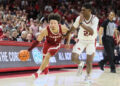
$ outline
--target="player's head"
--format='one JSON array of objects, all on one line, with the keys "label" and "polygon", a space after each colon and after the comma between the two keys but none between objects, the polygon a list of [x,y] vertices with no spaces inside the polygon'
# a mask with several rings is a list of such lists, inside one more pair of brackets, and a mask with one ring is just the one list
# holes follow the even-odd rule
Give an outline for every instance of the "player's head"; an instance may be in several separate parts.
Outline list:
[{"label": "player's head", "polygon": [[111,20],[112,21],[115,16],[115,12],[114,11],[110,11],[109,15],[108,16],[109,20]]},{"label": "player's head", "polygon": [[91,14],[92,10],[92,7],[90,3],[87,3],[83,4],[83,5],[81,9],[81,13],[84,15],[88,15]]},{"label": "player's head", "polygon": [[55,28],[59,26],[58,25],[61,19],[60,15],[56,13],[50,13],[48,17],[48,22],[49,20],[50,26],[51,28]]}]

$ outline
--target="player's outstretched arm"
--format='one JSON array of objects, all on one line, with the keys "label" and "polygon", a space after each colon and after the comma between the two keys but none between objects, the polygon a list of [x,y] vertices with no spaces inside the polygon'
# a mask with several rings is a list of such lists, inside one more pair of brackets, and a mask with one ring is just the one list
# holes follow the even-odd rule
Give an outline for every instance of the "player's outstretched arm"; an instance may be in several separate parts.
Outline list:
[{"label": "player's outstretched arm", "polygon": [[38,35],[36,39],[38,40],[35,40],[32,44],[32,46],[27,50],[30,51],[39,44],[39,42],[43,40],[43,39],[46,35],[47,34],[47,30],[45,29],[43,29],[39,35]]},{"label": "player's outstretched arm", "polygon": [[69,30],[64,24],[62,27],[62,33],[66,35],[66,33],[67,35],[66,37],[67,41],[66,42],[66,46],[65,46],[68,50],[70,48],[69,44],[71,39],[71,32],[68,34],[67,33],[71,30]]},{"label": "player's outstretched arm", "polygon": [[70,30],[68,30],[64,36],[65,38],[69,36],[70,34],[76,30],[76,29],[73,25]]}]

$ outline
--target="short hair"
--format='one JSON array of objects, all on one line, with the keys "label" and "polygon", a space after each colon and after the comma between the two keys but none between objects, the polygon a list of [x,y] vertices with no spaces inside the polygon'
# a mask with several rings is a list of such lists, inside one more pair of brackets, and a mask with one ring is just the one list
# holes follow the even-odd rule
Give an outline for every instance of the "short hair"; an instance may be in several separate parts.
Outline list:
[{"label": "short hair", "polygon": [[89,9],[92,11],[92,5],[89,3],[84,3],[82,7],[86,7],[84,8]]},{"label": "short hair", "polygon": [[61,20],[61,16],[57,13],[50,13],[48,16],[48,21],[53,20],[57,20],[59,23]]}]

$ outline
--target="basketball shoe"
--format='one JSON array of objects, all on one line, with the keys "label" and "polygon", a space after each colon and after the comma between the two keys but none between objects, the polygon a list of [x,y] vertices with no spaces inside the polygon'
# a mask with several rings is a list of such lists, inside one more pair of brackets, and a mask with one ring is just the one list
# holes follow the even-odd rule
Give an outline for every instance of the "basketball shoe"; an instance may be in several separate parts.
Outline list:
[{"label": "basketball shoe", "polygon": [[46,75],[47,74],[49,73],[49,67],[46,67],[43,71],[42,73]]},{"label": "basketball shoe", "polygon": [[81,75],[83,70],[83,68],[85,64],[85,62],[81,61],[79,65],[78,66],[77,75]]}]

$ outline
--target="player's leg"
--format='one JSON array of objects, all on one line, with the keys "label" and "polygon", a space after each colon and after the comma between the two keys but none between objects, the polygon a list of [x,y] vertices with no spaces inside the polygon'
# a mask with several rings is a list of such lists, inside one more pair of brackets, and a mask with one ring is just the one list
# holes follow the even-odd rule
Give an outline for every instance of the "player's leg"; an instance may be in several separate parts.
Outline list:
[{"label": "player's leg", "polygon": [[77,75],[80,75],[82,73],[82,69],[83,69],[85,63],[84,62],[79,60],[79,56],[83,51],[85,47],[85,45],[79,42],[79,43],[76,44],[73,49],[72,54],[72,61],[77,64],[78,64],[78,68]]},{"label": "player's leg", "polygon": [[[38,71],[36,71],[38,72],[34,74],[36,78],[38,77],[43,70],[48,66],[50,57],[55,55],[58,51],[60,49],[60,45],[56,46],[48,46],[45,48],[44,46],[43,51],[43,53],[46,53],[45,58],[44,58],[40,67]],[[47,53],[45,52],[47,51]],[[46,49],[47,47],[47,50]],[[37,74],[37,77],[36,76]]]},{"label": "player's leg", "polygon": [[87,74],[87,76],[91,76],[90,75],[92,69],[92,65],[94,56],[94,52],[92,55],[87,55],[86,64],[87,70],[86,68]]},{"label": "player's leg", "polygon": [[[49,59],[50,57],[55,55],[58,51],[60,49],[60,45],[56,46],[50,46],[47,51],[47,54],[46,54],[42,63],[46,66],[42,68],[40,66],[40,70],[44,71],[44,74],[48,73],[49,69],[48,71],[49,67],[48,68],[49,63]],[[44,51],[44,53],[45,53],[45,52]],[[46,63],[48,64],[45,64]],[[42,65],[41,64],[41,66],[42,66]]]},{"label": "player's leg", "polygon": [[79,55],[79,54],[72,52],[72,61],[77,64],[80,64]]},{"label": "player's leg", "polygon": [[50,46],[47,51],[47,54],[46,54],[44,59],[39,70],[42,71],[48,66],[50,57],[55,55],[58,51],[60,49],[60,45],[56,46]]},{"label": "player's leg", "polygon": [[48,52],[45,56],[45,58],[43,60],[38,73],[40,74],[47,66],[49,64],[49,60],[52,55]]},{"label": "player's leg", "polygon": [[[45,43],[44,44],[42,51],[43,49],[42,53],[43,51],[43,61],[45,58],[46,53],[47,54],[49,48],[50,48],[49,44]],[[49,63],[44,70],[41,72],[44,74],[48,74],[49,70]]]},{"label": "player's leg", "polygon": [[42,62],[40,67],[37,72],[36,72],[32,75],[34,78],[38,78],[42,72],[46,67],[49,63],[49,60],[51,56],[52,55],[48,52],[45,56],[45,57]]},{"label": "player's leg", "polygon": [[85,45],[83,43],[77,42],[73,48],[72,55],[72,61],[77,64],[80,64],[79,56],[83,51],[85,47]]},{"label": "player's leg", "polygon": [[95,44],[93,43],[89,44],[88,45],[86,48],[87,59],[86,60],[86,67],[87,69],[86,70],[87,74],[85,78],[86,81],[90,81],[90,78],[91,74],[90,76],[92,69],[92,65],[94,56],[96,49]]},{"label": "player's leg", "polygon": [[[44,74],[48,74],[49,70],[49,66],[51,65],[48,64],[45,69],[44,69],[42,73]],[[45,55],[43,55],[43,60],[45,57]]]},{"label": "player's leg", "polygon": [[[43,62],[45,58],[46,54],[47,56],[48,49],[51,47],[46,43],[44,43],[42,51],[43,57],[43,59],[41,64],[43,64]],[[47,72],[46,68],[43,70],[40,70],[40,67],[37,72],[35,72],[32,76],[36,78],[38,78],[38,77],[40,74],[42,71],[44,74],[44,70],[46,70]]]}]

